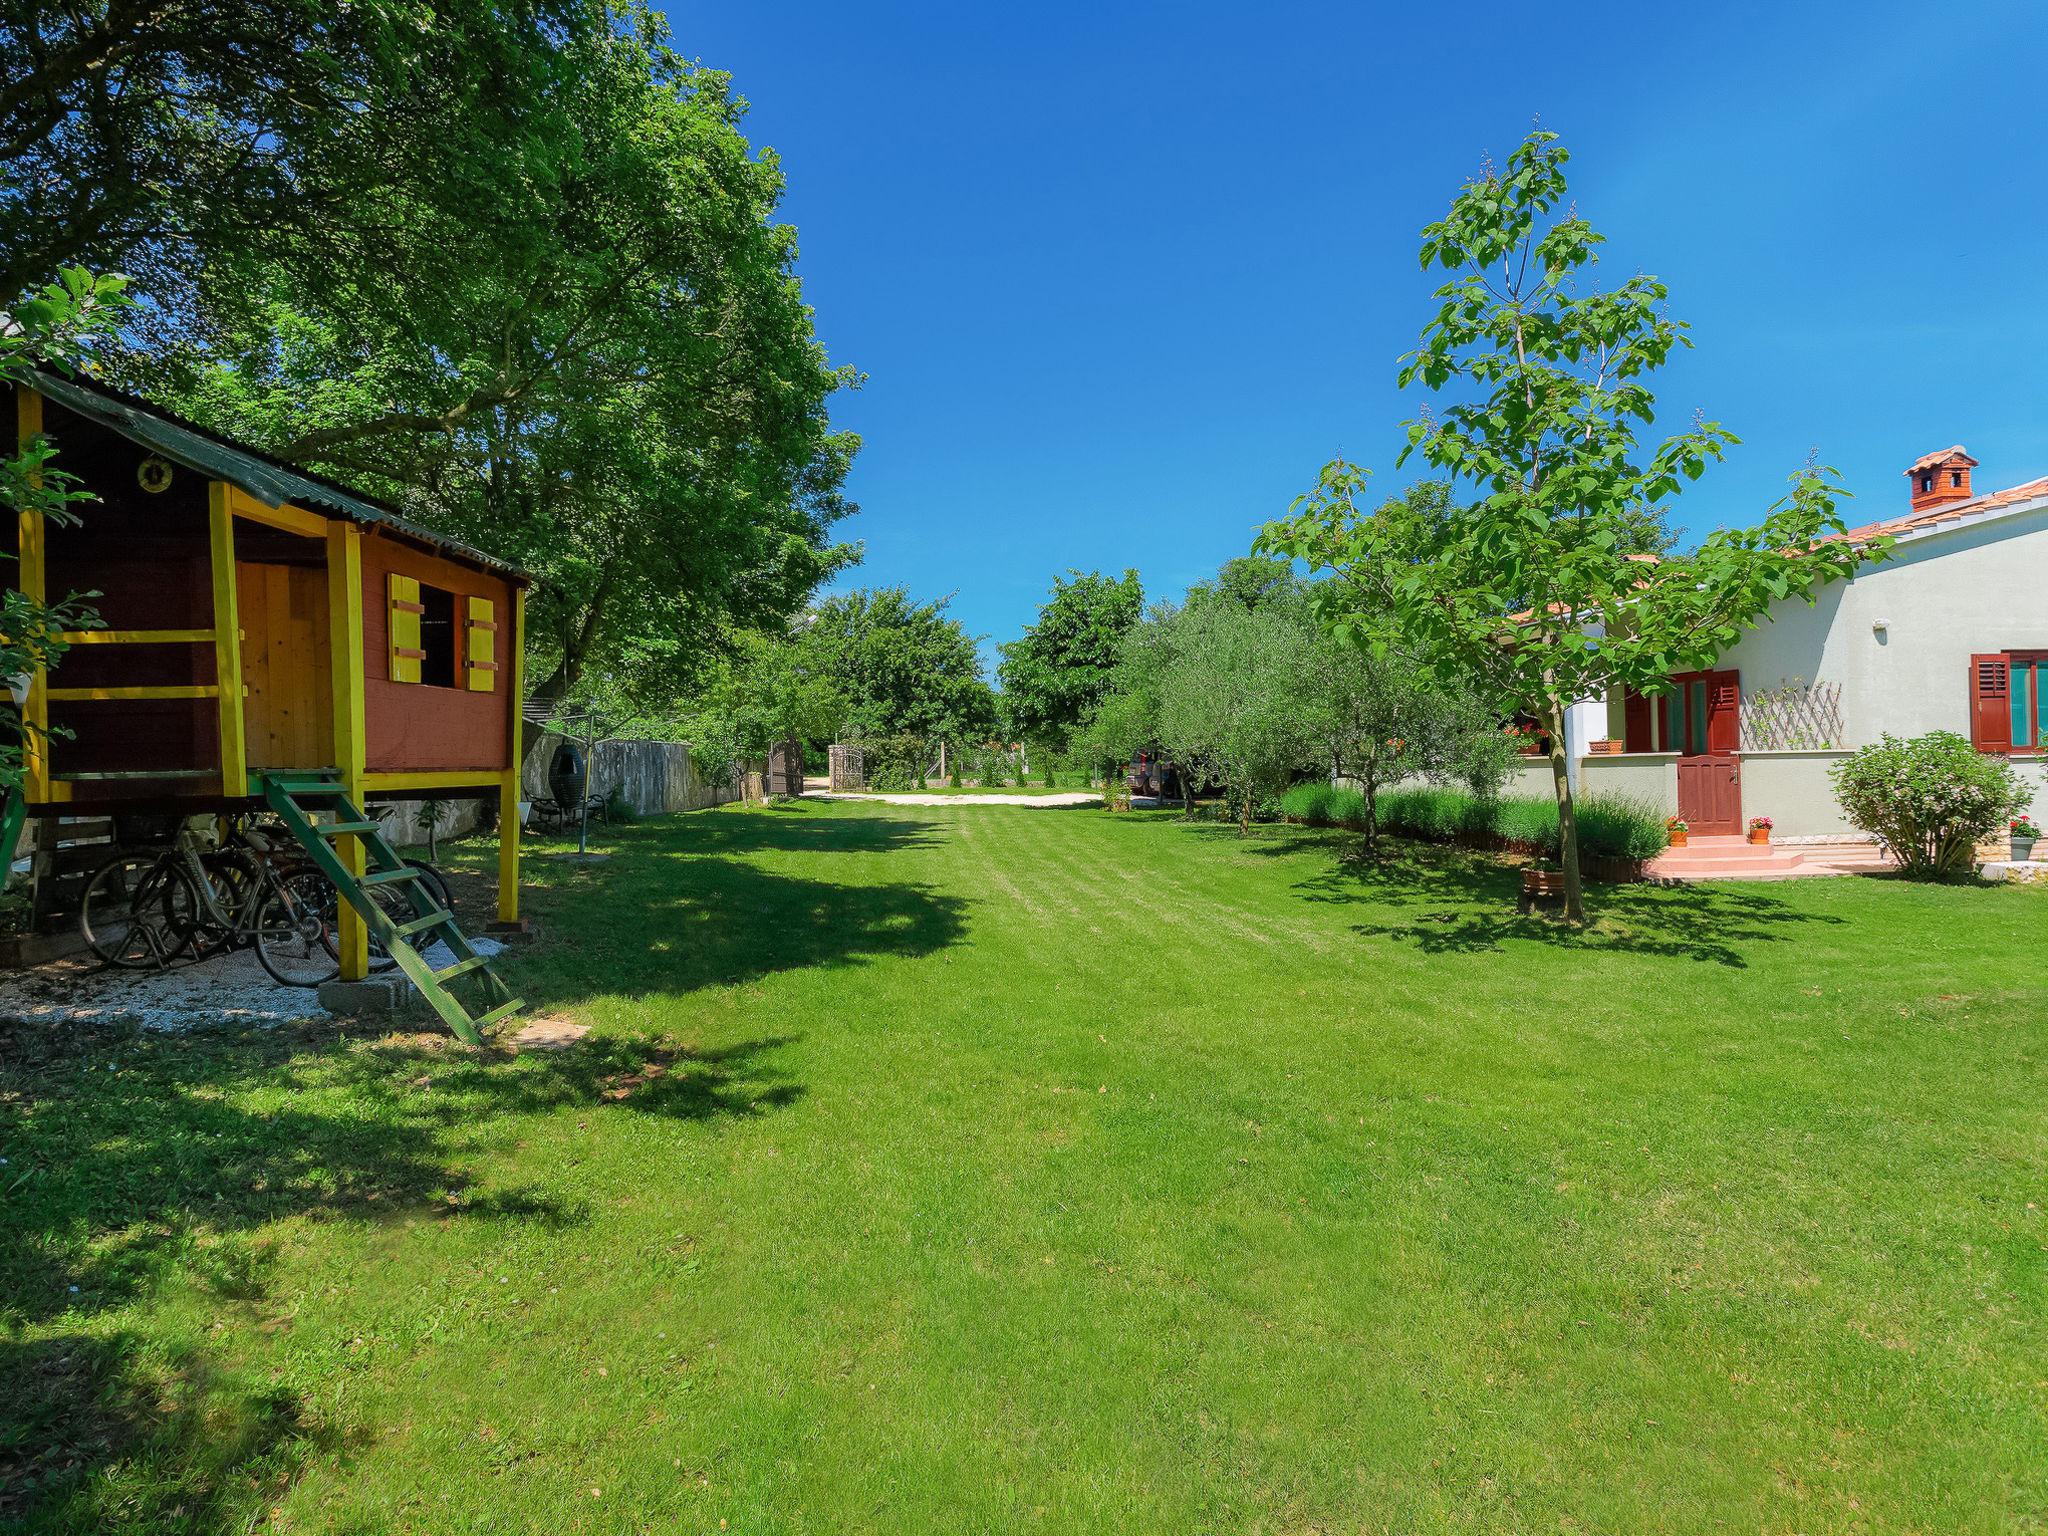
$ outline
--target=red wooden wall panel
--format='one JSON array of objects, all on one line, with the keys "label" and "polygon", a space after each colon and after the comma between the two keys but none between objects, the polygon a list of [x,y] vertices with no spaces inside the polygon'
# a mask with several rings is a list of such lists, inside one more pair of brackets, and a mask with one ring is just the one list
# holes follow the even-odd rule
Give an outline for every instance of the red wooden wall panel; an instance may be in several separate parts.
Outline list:
[{"label": "red wooden wall panel", "polygon": [[[501,773],[508,763],[511,726],[519,701],[510,697],[513,583],[505,578],[446,559],[367,529],[361,544],[364,617],[366,766],[372,772],[410,772],[475,769]],[[456,688],[389,681],[387,576],[394,571],[455,594],[459,616],[466,596],[488,597],[496,606],[497,628],[493,643],[500,687],[488,693],[467,691],[458,666]]]}]

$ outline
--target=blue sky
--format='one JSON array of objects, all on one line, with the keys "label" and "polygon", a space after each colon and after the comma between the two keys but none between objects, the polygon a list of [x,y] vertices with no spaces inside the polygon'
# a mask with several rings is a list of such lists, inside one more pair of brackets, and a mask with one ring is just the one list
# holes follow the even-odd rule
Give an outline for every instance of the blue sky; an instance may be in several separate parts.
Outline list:
[{"label": "blue sky", "polygon": [[2048,8],[2012,3],[1385,7],[1367,5],[742,3],[668,7],[680,49],[736,76],[752,139],[783,157],[805,288],[831,356],[869,376],[834,412],[866,440],[850,482],[867,559],[847,584],[906,584],[920,598],[944,595],[987,650],[1020,632],[1058,571],[1137,567],[1150,595],[1173,596],[1235,554],[1339,452],[1376,470],[1376,490],[1399,489],[1400,425],[1427,397],[1395,388],[1396,364],[1425,321],[1432,282],[1416,265],[1417,234],[1486,154],[1504,158],[1537,116],[1572,149],[1574,196],[1609,240],[1601,270],[1614,281],[1639,268],[1663,277],[1698,346],[1658,382],[1663,420],[1676,428],[1698,409],[1745,440],[1674,508],[1688,531],[1752,521],[1811,452],[1842,470],[1852,524],[1903,506],[1905,466],[1921,452],[1961,440],[1980,461],[1980,490],[2048,473]]}]

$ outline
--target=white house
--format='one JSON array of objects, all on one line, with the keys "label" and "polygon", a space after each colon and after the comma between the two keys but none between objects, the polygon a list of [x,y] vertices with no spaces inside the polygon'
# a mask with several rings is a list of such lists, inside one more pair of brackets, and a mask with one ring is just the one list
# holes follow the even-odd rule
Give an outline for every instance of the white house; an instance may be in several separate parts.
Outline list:
[{"label": "white house", "polygon": [[1852,530],[1851,537],[1893,536],[1891,557],[1821,591],[1815,604],[1783,601],[1708,670],[1673,677],[1669,692],[1583,701],[1568,712],[1567,751],[1581,792],[1630,794],[1684,816],[1696,834],[1736,833],[1750,816],[1770,815],[1777,839],[1853,835],[1835,804],[1827,770],[1852,750],[1888,732],[1903,737],[1946,728],[2021,764],[2035,784],[2034,817],[2048,821],[2048,476],[1980,497],[1970,486],[1976,462],[1959,445],[1921,458],[1909,468],[1909,507],[1903,515]]}]

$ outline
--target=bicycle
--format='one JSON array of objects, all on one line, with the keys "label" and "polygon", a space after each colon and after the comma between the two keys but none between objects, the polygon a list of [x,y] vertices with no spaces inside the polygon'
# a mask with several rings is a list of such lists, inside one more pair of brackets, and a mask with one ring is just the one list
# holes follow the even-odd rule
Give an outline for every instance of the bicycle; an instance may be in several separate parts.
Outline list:
[{"label": "bicycle", "polygon": [[122,968],[163,970],[188,950],[196,961],[230,948],[253,947],[264,970],[282,984],[311,988],[335,975],[338,947],[322,893],[333,889],[310,863],[292,861],[258,828],[236,820],[215,846],[209,847],[188,821],[166,849],[118,854],[99,869],[88,883],[81,906],[81,931],[90,949],[105,963]]}]

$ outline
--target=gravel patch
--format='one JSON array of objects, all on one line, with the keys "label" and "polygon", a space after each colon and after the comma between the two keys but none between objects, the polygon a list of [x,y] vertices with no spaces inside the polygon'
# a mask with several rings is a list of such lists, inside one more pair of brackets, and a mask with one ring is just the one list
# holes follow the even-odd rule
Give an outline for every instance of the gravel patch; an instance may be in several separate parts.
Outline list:
[{"label": "gravel patch", "polygon": [[[331,1018],[312,989],[282,986],[265,973],[252,951],[242,950],[196,965],[177,966],[163,973],[108,969],[91,960],[67,959],[25,971],[0,974],[0,1022],[55,1024],[131,1024],[145,1029],[176,1032],[220,1024],[270,1025]],[[424,956],[437,969],[454,963],[454,956],[443,943],[434,945]],[[496,941],[472,937],[471,944],[479,955],[495,955],[503,946]]]}]

